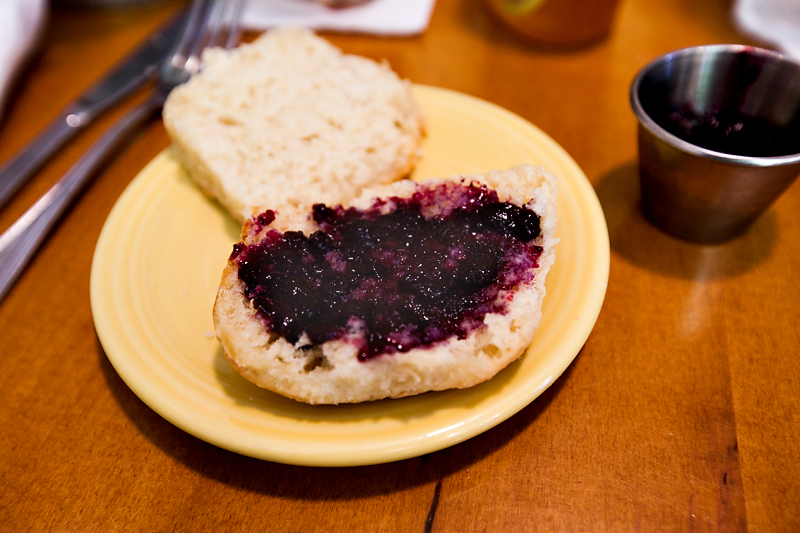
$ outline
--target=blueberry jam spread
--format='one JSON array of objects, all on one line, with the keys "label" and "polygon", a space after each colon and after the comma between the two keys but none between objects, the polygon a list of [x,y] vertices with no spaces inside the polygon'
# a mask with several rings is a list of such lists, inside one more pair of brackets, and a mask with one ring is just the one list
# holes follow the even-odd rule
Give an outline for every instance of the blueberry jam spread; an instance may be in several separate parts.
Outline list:
[{"label": "blueberry jam spread", "polygon": [[[496,192],[481,184],[448,182],[427,188],[419,187],[411,197],[378,199],[367,210],[319,205],[313,206],[313,218],[320,229],[308,236],[298,231],[281,232],[268,228],[258,243],[250,245],[236,244],[231,259],[235,261],[248,298],[252,300],[270,330],[303,350],[339,338],[357,344],[360,360],[431,345],[454,336],[461,339],[482,325],[486,313],[506,313],[511,289],[532,282],[542,248],[532,243],[541,231],[539,217],[530,210],[499,201]],[[251,231],[260,232],[275,219],[273,211],[267,211],[253,220]]]},{"label": "blueberry jam spread", "polygon": [[758,118],[745,115],[735,110],[729,109],[698,111],[688,105],[686,108],[670,113],[660,123],[667,131],[688,142],[707,149],[734,155],[765,157],[789,155],[800,152],[800,129],[779,126]]}]

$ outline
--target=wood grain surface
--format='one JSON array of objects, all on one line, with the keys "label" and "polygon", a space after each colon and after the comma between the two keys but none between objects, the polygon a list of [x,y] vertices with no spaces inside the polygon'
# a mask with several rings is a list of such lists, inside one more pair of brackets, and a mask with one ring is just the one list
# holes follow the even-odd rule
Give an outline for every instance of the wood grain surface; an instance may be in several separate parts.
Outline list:
[{"label": "wood grain surface", "polygon": [[[107,214],[135,174],[169,143],[161,124],[155,120],[112,161],[70,211],[0,307],[0,531],[500,531],[800,531],[800,283],[800,184],[795,183],[743,237],[719,246],[702,246],[675,240],[649,224],[640,211],[635,120],[628,103],[628,88],[637,70],[660,54],[691,45],[734,42],[754,44],[732,26],[728,0],[622,0],[611,36],[593,46],[569,51],[538,48],[517,38],[490,16],[480,0],[437,0],[429,30],[417,37],[327,36],[346,51],[388,61],[399,74],[415,82],[454,89],[499,104],[539,126],[571,154],[594,186],[608,221],[611,243],[611,271],[606,300],[593,332],[570,368],[535,402],[499,426],[462,444],[422,457],[379,466],[328,469],[287,466],[239,456],[200,441],[168,423],[142,403],[115,373],[96,337],[89,301],[89,277],[93,250]],[[64,105],[181,6],[178,2],[160,2],[136,9],[79,9],[55,2],[41,51],[23,76],[0,129],[0,161],[4,161],[40,130]],[[0,213],[0,230],[4,230],[54,182],[111,122],[143,95],[138,94],[98,121],[50,162]]]}]

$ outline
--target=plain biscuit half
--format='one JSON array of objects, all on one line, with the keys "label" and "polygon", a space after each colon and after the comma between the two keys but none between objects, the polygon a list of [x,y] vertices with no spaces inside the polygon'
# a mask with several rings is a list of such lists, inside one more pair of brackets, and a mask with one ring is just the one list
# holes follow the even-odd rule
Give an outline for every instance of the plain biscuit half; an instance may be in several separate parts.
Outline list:
[{"label": "plain biscuit half", "polygon": [[315,203],[340,204],[357,196],[364,187],[387,183],[408,175],[420,157],[424,127],[422,113],[412,93],[410,82],[400,79],[387,64],[344,53],[307,29],[281,28],[266,32],[253,42],[229,51],[208,48],[203,55],[204,69],[169,94],[162,115],[175,154],[193,181],[223,206],[240,222],[257,212],[286,205],[309,206]]}]

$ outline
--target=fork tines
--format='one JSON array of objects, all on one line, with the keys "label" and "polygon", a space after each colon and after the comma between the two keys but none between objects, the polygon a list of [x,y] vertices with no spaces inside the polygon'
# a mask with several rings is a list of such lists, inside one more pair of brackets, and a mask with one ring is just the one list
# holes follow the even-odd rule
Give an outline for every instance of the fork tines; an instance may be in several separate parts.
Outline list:
[{"label": "fork tines", "polygon": [[[191,73],[197,72],[202,67],[201,63],[200,52],[207,47],[223,47],[230,50],[239,40],[239,23],[245,0],[194,0],[184,30],[184,38],[180,41],[181,49],[177,50],[173,60],[173,66],[183,69]],[[210,31],[200,31],[204,28],[210,28]]]}]

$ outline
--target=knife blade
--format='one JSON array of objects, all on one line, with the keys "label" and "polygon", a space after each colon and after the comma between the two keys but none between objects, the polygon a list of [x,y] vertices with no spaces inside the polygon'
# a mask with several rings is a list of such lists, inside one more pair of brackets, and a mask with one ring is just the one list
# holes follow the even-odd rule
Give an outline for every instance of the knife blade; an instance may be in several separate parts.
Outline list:
[{"label": "knife blade", "polygon": [[0,168],[0,208],[2,208],[27,180],[66,143],[104,112],[127,96],[153,77],[160,63],[171,51],[172,45],[181,35],[187,14],[181,13],[162,26],[74,100],[41,132]]}]

